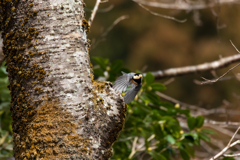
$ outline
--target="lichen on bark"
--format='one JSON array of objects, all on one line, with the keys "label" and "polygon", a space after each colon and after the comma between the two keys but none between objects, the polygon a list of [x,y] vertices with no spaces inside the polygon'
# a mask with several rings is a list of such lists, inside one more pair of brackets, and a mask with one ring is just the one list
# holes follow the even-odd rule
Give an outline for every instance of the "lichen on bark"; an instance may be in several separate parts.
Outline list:
[{"label": "lichen on bark", "polygon": [[126,113],[126,107],[121,96],[116,94],[108,82],[98,82],[93,80],[93,77],[88,50],[89,46],[87,36],[88,26],[84,16],[84,3],[80,0],[31,0],[27,1],[21,0],[3,0],[0,4],[0,17],[3,41],[4,46],[3,51],[5,55],[10,84],[9,88],[11,91],[11,108],[13,120],[12,128],[13,126],[14,150],[16,159],[108,159],[112,156],[112,151],[111,147],[123,126]]}]

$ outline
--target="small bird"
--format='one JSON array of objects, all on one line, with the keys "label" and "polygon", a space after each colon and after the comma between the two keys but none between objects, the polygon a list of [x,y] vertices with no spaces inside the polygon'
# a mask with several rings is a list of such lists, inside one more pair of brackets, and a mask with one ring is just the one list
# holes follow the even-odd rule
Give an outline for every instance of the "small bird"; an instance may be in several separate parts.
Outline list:
[{"label": "small bird", "polygon": [[[142,80],[143,78],[142,74],[136,73],[126,73],[122,72],[123,75],[117,78],[113,85],[113,87],[115,90],[115,91],[120,93],[124,92],[127,91],[126,92],[124,96],[124,99],[125,103],[130,103],[135,97],[141,88],[142,84]],[[129,87],[127,86],[131,85],[131,87],[130,89],[126,91],[127,87]]]}]

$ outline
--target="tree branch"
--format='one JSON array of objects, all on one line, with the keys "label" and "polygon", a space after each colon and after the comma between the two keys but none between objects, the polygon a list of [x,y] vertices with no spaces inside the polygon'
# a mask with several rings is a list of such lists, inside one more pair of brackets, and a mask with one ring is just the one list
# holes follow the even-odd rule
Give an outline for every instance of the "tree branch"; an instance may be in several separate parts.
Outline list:
[{"label": "tree branch", "polygon": [[203,79],[206,81],[201,82],[201,84],[205,84],[214,83],[218,81],[218,80],[222,78],[232,70],[240,65],[240,63],[238,63],[238,64],[231,68],[229,70],[219,77],[215,79],[211,80],[207,79],[203,77],[201,78]]},{"label": "tree branch", "polygon": [[234,138],[238,132],[240,128],[239,126],[238,128],[234,134],[233,135],[227,146],[220,152],[209,160],[214,160],[222,156],[223,156],[224,153],[230,148],[240,143],[240,140],[238,140],[232,143],[232,142]]},{"label": "tree branch", "polygon": [[107,2],[109,0],[104,1],[98,0],[96,0],[96,3],[92,12],[90,19],[88,21],[89,27],[91,27],[91,25],[95,17],[97,11],[100,4],[101,3]]},{"label": "tree branch", "polygon": [[220,126],[222,127],[226,127],[225,126],[227,127],[232,126],[240,126],[240,122],[230,122],[228,121],[222,122],[210,120],[206,120],[203,122],[207,123]]},{"label": "tree branch", "polygon": [[236,153],[238,154],[225,154],[222,156],[227,157],[239,157],[240,155],[240,153]]},{"label": "tree branch", "polygon": [[128,15],[125,15],[121,16],[114,21],[111,26],[108,27],[100,37],[99,40],[95,41],[96,40],[92,41],[92,45],[91,48],[92,50],[101,42],[105,40],[105,38],[109,32],[113,29],[113,27],[123,20],[127,19],[128,18],[130,17]]},{"label": "tree branch", "polygon": [[139,6],[151,13],[153,15],[168,19],[173,20],[180,23],[183,23],[187,21],[187,19],[180,20],[175,18],[175,17],[165,15],[154,12],[149,9],[145,7],[140,3],[135,2],[139,5]]},{"label": "tree branch", "polygon": [[158,1],[154,1],[138,0],[132,0],[137,3],[142,3],[140,4],[145,5],[151,7],[161,8],[168,9],[185,10],[196,10],[208,8],[213,7],[220,4],[232,3],[236,3],[239,4],[239,1],[237,0],[219,0],[205,1],[201,0],[196,2],[190,2],[187,0],[175,0],[175,2],[171,3],[166,3]]},{"label": "tree branch", "polygon": [[[240,112],[236,110],[232,110],[223,108],[219,108],[209,109],[202,108],[198,106],[193,105],[185,103],[171,97],[160,92],[156,92],[157,95],[162,98],[166,100],[175,104],[179,104],[182,109],[190,109],[192,115],[196,116],[200,115],[207,116],[214,114],[221,114],[225,113],[232,116],[235,115],[240,115]],[[219,122],[210,120],[206,120],[206,122],[213,124],[224,125],[228,124],[229,125],[236,125],[239,123],[235,122]]]},{"label": "tree branch", "polygon": [[[177,76],[190,74],[197,73],[214,70],[222,68],[230,65],[231,64],[235,63],[240,61],[240,54],[236,54],[238,55],[229,56],[229,57],[222,58],[219,60],[207,63],[197,65],[193,66],[189,66],[176,68],[172,68],[164,70],[162,70],[151,72],[155,77],[155,79],[161,79],[169,77],[175,77]],[[142,74],[145,75],[146,75],[146,73]]]}]

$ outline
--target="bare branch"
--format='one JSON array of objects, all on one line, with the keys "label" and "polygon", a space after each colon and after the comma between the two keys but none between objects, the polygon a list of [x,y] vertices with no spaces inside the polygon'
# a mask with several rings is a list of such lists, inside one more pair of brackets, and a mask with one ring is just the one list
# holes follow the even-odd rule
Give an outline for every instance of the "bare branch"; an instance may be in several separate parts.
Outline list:
[{"label": "bare branch", "polygon": [[230,39],[230,42],[237,52],[240,53],[240,52],[237,48]]},{"label": "bare branch", "polygon": [[168,85],[174,81],[175,81],[175,78],[171,78],[167,80],[168,81],[163,82],[163,85],[167,86]]},{"label": "bare branch", "polygon": [[[204,122],[204,127],[210,128],[214,130],[215,130],[215,131],[228,136],[233,137],[231,136],[235,133],[230,130],[222,127],[220,127],[216,125],[205,123]],[[235,138],[240,139],[240,135],[237,134],[235,137]],[[233,128],[236,129],[240,126]]]},{"label": "bare branch", "polygon": [[[227,76],[223,77],[217,81],[226,81],[232,79],[237,79],[236,75],[234,76]],[[202,81],[195,79],[194,78],[193,82],[198,85],[202,85]]]},{"label": "bare branch", "polygon": [[194,10],[193,13],[193,20],[197,26],[201,26],[202,24],[202,20],[201,22],[199,10]]},{"label": "bare branch", "polygon": [[114,5],[112,3],[110,6],[102,9],[99,9],[98,12],[105,13],[103,12],[108,12],[114,8]]},{"label": "bare branch", "polygon": [[234,138],[238,132],[240,128],[239,126],[238,128],[232,137],[227,146],[227,147],[231,147],[230,146]]},{"label": "bare branch", "polygon": [[219,77],[213,80],[209,80],[203,77],[200,77],[205,80],[206,81],[204,81],[200,84],[204,84],[215,83],[216,82],[227,74],[232,70],[238,66],[240,65],[240,63],[231,68],[229,70]]},{"label": "bare branch", "polygon": [[238,154],[225,154],[222,156],[227,157],[239,157],[240,155],[240,153],[236,153]]},{"label": "bare branch", "polygon": [[[216,147],[224,148],[220,155],[223,156],[225,156],[223,154],[230,148],[234,146],[239,143],[240,143],[239,141],[237,141],[233,143],[232,142],[234,138],[238,138],[238,140],[240,136],[236,134],[239,131],[240,127],[239,128],[240,123],[238,122],[228,122],[230,121],[220,122],[212,120],[205,119],[205,121],[204,126],[208,128],[212,128],[217,131],[225,135],[232,135],[228,145],[225,149],[223,145],[224,144],[219,142],[221,141],[216,140],[212,139],[212,145],[215,145]],[[181,108],[187,108],[191,109],[191,113],[195,116],[200,114],[201,115],[208,115],[222,113],[230,114],[225,110],[227,109],[215,109],[207,110],[203,108],[196,106],[190,105],[182,102],[159,92],[155,92],[158,93],[156,94],[163,98],[176,104],[180,104]],[[219,156],[218,152],[214,151],[216,150],[206,144],[208,147],[208,151],[212,150],[211,151],[210,153],[214,153],[218,155]],[[180,125],[184,128],[186,127],[187,129],[187,125],[185,121],[181,120],[178,121],[180,121]],[[238,126],[238,130],[234,133],[230,130],[223,127],[232,128],[236,128],[234,127]],[[238,111],[233,111],[235,114],[240,114],[239,112],[237,113],[236,112]],[[177,118],[186,118],[181,116]],[[205,144],[204,147],[206,147]]]},{"label": "bare branch", "polygon": [[240,122],[233,122],[225,121],[227,122],[222,122],[210,120],[207,120],[207,119],[203,122],[207,123],[220,126],[223,127],[236,126],[240,126]]},{"label": "bare branch", "polygon": [[[162,70],[151,72],[155,77],[155,79],[161,79],[169,77],[175,77],[177,76],[190,74],[197,73],[214,70],[222,68],[234,63],[240,61],[240,54],[236,54],[238,55],[235,55],[223,58],[219,60],[208,63],[201,64],[193,66],[189,66],[176,68],[172,68],[164,70]],[[146,75],[146,73],[143,74]]]},{"label": "bare branch", "polygon": [[[178,100],[162,93],[160,92],[156,92],[157,95],[166,100],[175,104],[179,104],[182,109],[190,109],[193,116],[203,115],[204,116],[208,116],[214,114],[224,114],[233,116],[234,115],[240,115],[240,111],[236,110],[232,110],[224,108],[220,108],[208,109],[202,108],[199,106],[197,106],[185,103]],[[220,122],[212,120],[207,120],[206,118],[205,122],[209,124],[213,124],[218,125],[223,127],[230,126],[238,126],[238,122],[229,122],[231,121]],[[239,124],[240,126],[240,123]]]},{"label": "bare branch", "polygon": [[138,137],[135,137],[132,145],[132,150],[129,156],[130,159],[133,157],[136,152],[136,148],[135,150],[136,146],[137,143]]},{"label": "bare branch", "polygon": [[[200,109],[202,109],[196,106],[184,103],[178,100],[171,97],[160,92],[156,92],[156,94],[160,97],[173,103],[178,104],[183,107],[190,109],[196,110]],[[204,111],[202,112],[208,112],[206,111],[208,110]],[[200,113],[203,114],[205,113]]]},{"label": "bare branch", "polygon": [[220,152],[209,160],[214,160],[222,156],[223,156],[224,153],[230,148],[240,143],[240,140],[238,140],[232,143],[233,140],[238,132],[240,128],[239,126],[238,128],[234,134],[233,135],[227,146]]},{"label": "bare branch", "polygon": [[[102,12],[100,13],[108,12],[114,8],[114,5],[112,4],[107,7],[102,9],[98,9],[97,12],[97,13]],[[90,12],[92,12],[92,9],[85,8],[85,11]]]},{"label": "bare branch", "polygon": [[120,17],[115,20],[111,26],[106,29],[106,30],[101,36],[97,42],[96,41],[94,45],[93,43],[91,49],[94,49],[100,42],[105,40],[105,38],[109,32],[113,29],[113,27],[119,23],[119,22],[128,18],[130,17],[128,15],[124,15]]},{"label": "bare branch", "polygon": [[104,3],[109,1],[107,0],[103,1],[99,0],[96,0],[96,3],[92,12],[90,19],[88,21],[89,27],[91,27],[91,25],[95,17],[97,11],[100,4],[100,3]]},{"label": "bare branch", "polygon": [[180,23],[183,23],[187,21],[187,19],[181,20],[177,19],[174,17],[160,14],[152,11],[142,5],[143,4],[138,3],[135,1],[138,5],[152,14],[156,16],[157,16],[168,19],[173,20]]},{"label": "bare branch", "polygon": [[239,0],[220,0],[202,1],[191,1],[191,2],[184,0],[175,0],[175,2],[165,3],[164,2],[151,0],[152,1],[140,0],[133,0],[134,2],[141,3],[143,5],[145,5],[151,7],[162,8],[169,9],[186,10],[197,10],[201,9],[210,8],[215,6],[219,4],[234,3],[235,3],[239,4]]},{"label": "bare branch", "polygon": [[213,147],[211,146],[207,143],[208,142],[202,141],[200,143],[202,147],[204,150],[203,152],[197,153],[200,151],[196,150],[196,155],[201,155],[202,157],[202,154],[206,154],[205,158],[209,158],[211,154],[212,156],[213,152],[215,155],[216,150],[215,152],[215,149],[211,148]]},{"label": "bare branch", "polygon": [[118,24],[119,22],[128,18],[130,17],[128,15],[124,15],[116,19],[113,23],[102,35],[104,37],[112,30],[114,26]]}]

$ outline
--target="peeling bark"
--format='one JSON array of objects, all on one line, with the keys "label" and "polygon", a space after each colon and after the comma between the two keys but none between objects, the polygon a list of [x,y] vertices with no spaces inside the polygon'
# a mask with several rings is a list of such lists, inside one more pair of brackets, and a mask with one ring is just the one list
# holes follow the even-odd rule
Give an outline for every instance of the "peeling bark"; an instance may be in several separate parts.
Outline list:
[{"label": "peeling bark", "polygon": [[89,58],[87,34],[88,30],[88,25],[84,17],[84,3],[80,0],[34,0],[30,1],[20,0],[6,0],[0,2],[0,30],[3,30],[3,52],[6,58],[7,69],[9,76],[11,95],[11,107],[13,122],[13,132],[15,158],[20,160],[29,159],[109,159],[112,155],[112,151],[111,146],[116,140],[120,131],[123,127],[126,113],[126,106],[121,96],[116,94],[108,82],[97,82],[93,80],[93,75]]}]

